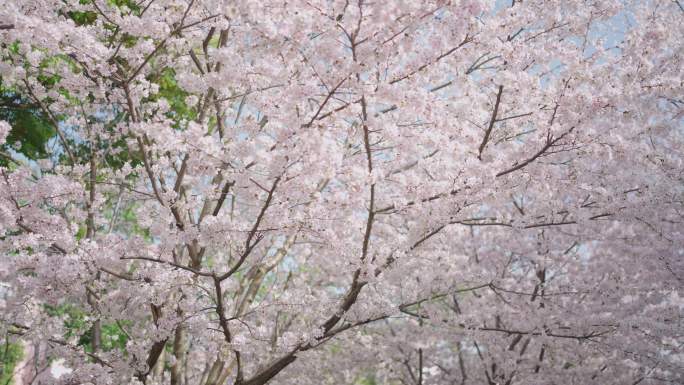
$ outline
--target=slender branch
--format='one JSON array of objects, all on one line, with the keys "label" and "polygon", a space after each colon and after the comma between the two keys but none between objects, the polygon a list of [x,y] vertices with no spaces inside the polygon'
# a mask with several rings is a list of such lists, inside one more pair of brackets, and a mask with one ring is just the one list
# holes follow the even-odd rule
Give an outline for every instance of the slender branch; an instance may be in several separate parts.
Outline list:
[{"label": "slender branch", "polygon": [[417,384],[419,385],[423,385],[423,352],[422,348],[419,348],[418,351],[418,379]]},{"label": "slender branch", "polygon": [[479,147],[478,154],[478,159],[482,160],[482,154],[489,140],[494,124],[496,121],[499,107],[503,90],[503,85],[498,86],[498,91],[492,115],[489,124],[482,141]]},{"label": "slender branch", "polygon": [[23,82],[27,88],[27,90],[32,98],[33,98],[48,118],[50,122],[57,133],[60,140],[72,164],[72,165],[76,165],[76,161],[75,157],[72,152],[66,138],[59,125],[58,119],[54,115],[52,112],[34,92],[28,81],[24,78]]},{"label": "slender branch", "polygon": [[452,54],[469,42],[473,39],[467,34],[464,39],[457,45],[443,53],[438,56],[432,61],[425,63],[416,69],[409,72],[390,81],[389,84],[395,84],[400,82],[409,78],[415,74],[438,62]]},{"label": "slender branch", "polygon": [[117,27],[119,27],[119,25],[109,18],[98,5],[97,2],[97,0],[93,0],[91,3],[100,15],[109,23],[116,26]]},{"label": "slender branch", "polygon": [[[514,222],[503,222],[494,220],[487,222],[482,222],[488,218],[473,218],[471,219],[449,221],[449,224],[459,224],[467,226],[493,226],[514,227]],[[577,224],[577,220],[562,220],[564,221],[553,222],[555,221],[533,223],[528,225],[522,226],[523,229],[529,229],[543,227],[547,227],[568,225]],[[612,213],[608,212],[591,216],[586,220],[594,220],[615,215]]]},{"label": "slender branch", "polygon": [[209,277],[213,276],[212,273],[205,272],[186,266],[169,261],[158,259],[146,257],[124,257],[119,258],[122,260],[142,260],[161,264],[165,264],[170,266],[191,272],[194,274],[201,276]]},{"label": "slender branch", "polygon": [[342,80],[335,85],[327,94],[323,101],[319,106],[316,112],[309,121],[309,122],[301,126],[304,128],[310,127],[317,119],[322,110],[327,104],[331,98],[342,85],[350,76],[345,76]]},{"label": "slender branch", "polygon": [[501,58],[501,56],[500,55],[496,55],[487,59],[483,60],[485,61],[480,62],[485,56],[489,55],[489,51],[479,57],[466,71],[465,74],[467,75],[476,71],[480,69],[486,64],[496,59]]},{"label": "slender branch", "polygon": [[218,276],[218,280],[222,281],[226,279],[236,272],[242,265],[251,252],[252,250],[261,239],[257,234],[260,225],[270,205],[276,188],[281,178],[279,175],[275,180],[260,211],[254,224],[248,234],[245,244],[245,248],[238,261],[232,268],[222,275]]},{"label": "slender branch", "polygon": [[[451,196],[455,195],[463,191],[460,189],[454,189],[447,192],[437,194],[424,198],[417,200],[407,202],[404,206],[407,207],[413,206],[417,204],[424,203],[432,202],[432,201]],[[386,206],[376,210],[376,213],[378,214],[385,213],[397,209],[397,207],[394,203],[390,205]]]},{"label": "slender branch", "polygon": [[[132,73],[125,81],[126,85],[127,84],[134,80],[137,76],[144,68],[147,64],[161,49],[165,44],[169,37],[167,37],[157,44],[151,53],[146,56],[143,61]],[[173,31],[172,34],[176,32],[177,31]]]},{"label": "slender branch", "polygon": [[[375,183],[370,184],[370,192],[368,213],[362,247],[362,252],[361,261],[365,260],[368,250],[375,214],[374,208],[375,200]],[[373,167],[372,154],[370,144],[370,132],[366,123],[367,117],[367,107],[365,97],[361,97],[361,101],[363,121],[364,147],[366,152],[367,166],[368,173],[372,173]]]},{"label": "slender branch", "polygon": [[323,323],[322,327],[324,334],[329,332],[339,321],[342,317],[352,306],[356,301],[362,289],[367,283],[360,281],[360,270],[357,269],[354,274],[352,283],[345,296],[337,312],[330,317]]},{"label": "slender branch", "polygon": [[550,137],[542,148],[530,158],[506,170],[500,172],[495,175],[498,177],[514,172],[523,168],[532,163],[547,152],[551,147],[555,145],[567,135],[573,131],[574,127],[571,127],[570,129],[556,138]]},{"label": "slender branch", "polygon": [[144,166],[152,187],[154,194],[156,198],[162,206],[165,206],[164,202],[160,194],[159,190],[157,186],[156,180],[146,153],[146,149],[142,140],[138,135],[136,138],[143,161]]},{"label": "slender branch", "polygon": [[684,7],[680,1],[678,0],[673,0],[678,6],[681,11],[684,12]]},{"label": "slender branch", "polygon": [[149,53],[132,73],[131,75],[126,78],[125,83],[129,83],[134,80],[155,55],[163,48],[168,40],[173,36],[178,34],[184,30],[220,16],[222,15],[218,14],[212,15],[191,23],[184,25],[185,19],[195,0],[192,0],[186,9],[178,27],[171,31],[169,35],[160,41],[155,47],[151,53]]},{"label": "slender branch", "polygon": [[269,86],[243,92],[239,94],[236,94],[222,98],[217,98],[216,101],[221,102],[226,101],[233,100],[247,96],[251,94],[268,90],[275,88],[285,87],[284,86],[283,84],[278,84],[270,86]]},{"label": "slender branch", "polygon": [[181,185],[187,169],[187,163],[189,159],[189,155],[187,153],[183,158],[180,169],[178,172],[174,186],[174,190],[177,194],[180,191]]},{"label": "slender branch", "polygon": [[90,178],[89,182],[90,184],[88,200],[87,205],[88,214],[87,215],[87,223],[86,238],[91,239],[95,236],[96,229],[95,222],[94,209],[93,207],[95,203],[96,197],[97,166],[97,162],[95,146],[96,145],[92,144],[90,160],[90,168],[89,172],[90,174]]},{"label": "slender branch", "polygon": [[128,281],[139,281],[138,279],[119,273],[113,271],[103,267],[99,267],[98,269],[103,272],[113,276],[120,279]]},{"label": "slender branch", "polygon": [[592,331],[588,333],[575,335],[571,334],[560,334],[552,332],[547,328],[544,332],[538,331],[526,331],[492,327],[477,327],[473,330],[482,331],[488,331],[504,333],[514,335],[524,335],[541,336],[543,335],[551,337],[560,338],[580,340],[586,340],[604,335],[611,332],[613,329],[602,331],[600,332],[596,331]]},{"label": "slender branch", "polygon": [[562,28],[569,25],[570,23],[568,22],[560,24],[556,24],[556,22],[554,22],[552,26],[547,29],[540,32],[525,39],[524,42],[527,42],[537,38],[538,37],[542,35],[552,31],[559,28]]},{"label": "slender branch", "polygon": [[235,183],[234,181],[227,181],[224,185],[221,191],[221,193],[212,213],[213,216],[217,216],[219,213],[224,203],[230,189]]},{"label": "slender branch", "polygon": [[[232,336],[228,325],[228,321],[225,316],[225,310],[223,302],[223,295],[221,285],[221,280],[216,274],[212,275],[216,294],[216,311],[219,317],[219,321],[226,343],[232,344]],[[235,383],[239,385],[243,382],[243,378],[240,351],[233,349],[237,366],[237,373]]]},{"label": "slender branch", "polygon": [[239,385],[261,385],[265,384],[278,374],[281,371],[297,359],[296,354],[299,350],[299,346],[292,351],[268,365],[265,369],[261,371],[248,380],[240,383]]},{"label": "slender branch", "polygon": [[423,303],[443,298],[450,295],[472,291],[478,290],[483,288],[487,288],[491,286],[491,283],[483,284],[471,287],[461,289],[453,290],[443,293],[433,295],[425,298],[410,302],[404,303],[398,307],[400,311],[407,309],[413,306],[418,305]]},{"label": "slender branch", "polygon": [[512,119],[528,116],[532,115],[535,112],[527,112],[529,113],[518,114],[502,118],[498,118],[496,121],[496,122],[500,122]]}]

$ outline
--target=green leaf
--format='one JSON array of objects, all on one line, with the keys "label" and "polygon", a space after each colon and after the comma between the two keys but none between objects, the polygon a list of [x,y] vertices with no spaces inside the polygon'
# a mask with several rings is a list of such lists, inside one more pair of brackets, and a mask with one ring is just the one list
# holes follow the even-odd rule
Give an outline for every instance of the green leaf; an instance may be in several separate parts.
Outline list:
[{"label": "green leaf", "polygon": [[[49,140],[54,137],[56,133],[38,106],[34,105],[20,95],[8,88],[4,88],[0,78],[0,120],[4,120],[8,122],[12,128],[7,138],[6,144],[3,146],[6,151],[8,147],[33,160],[44,158],[48,156],[46,146]],[[0,165],[7,166],[7,160],[0,158]]]},{"label": "green leaf", "polygon": [[23,350],[20,344],[9,342],[9,340],[0,341],[0,384],[4,385],[7,384],[12,384],[12,376],[17,363],[19,363],[23,357]]}]

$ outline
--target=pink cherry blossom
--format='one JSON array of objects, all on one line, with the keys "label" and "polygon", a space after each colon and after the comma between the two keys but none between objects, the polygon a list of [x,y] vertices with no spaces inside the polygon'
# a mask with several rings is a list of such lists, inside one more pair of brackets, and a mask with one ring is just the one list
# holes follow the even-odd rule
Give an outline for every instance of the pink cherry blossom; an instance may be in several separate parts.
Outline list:
[{"label": "pink cherry blossom", "polygon": [[[262,384],[668,384],[684,382],[683,326],[684,289],[682,39],[684,10],[682,1],[476,0],[387,1],[296,0],[292,1],[154,0],[137,1],[9,0],[0,4],[0,74],[3,88],[27,100],[55,134],[46,146],[47,159],[27,159],[13,143],[21,127],[0,119],[0,230],[0,329],[3,342],[31,345],[32,356],[14,376],[15,384],[257,385]],[[57,359],[66,370],[57,377],[49,366]]]}]

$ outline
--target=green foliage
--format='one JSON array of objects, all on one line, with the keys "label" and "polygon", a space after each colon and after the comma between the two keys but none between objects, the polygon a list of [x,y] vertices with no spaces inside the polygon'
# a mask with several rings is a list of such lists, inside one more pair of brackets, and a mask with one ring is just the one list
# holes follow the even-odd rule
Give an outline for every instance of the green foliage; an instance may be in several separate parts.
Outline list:
[{"label": "green foliage", "polygon": [[125,348],[128,341],[128,336],[122,327],[130,326],[132,323],[128,321],[124,321],[117,323],[103,324],[101,328],[101,337],[102,349],[105,351],[116,349],[121,351],[125,351]]},{"label": "green foliage", "polygon": [[[120,137],[114,141],[110,142],[99,141],[99,149],[104,150],[106,164],[113,169],[118,170],[122,168],[126,163],[130,162],[133,167],[140,165],[143,163],[141,156],[137,153],[130,153],[126,144],[126,140],[124,137]],[[111,133],[117,129],[117,125],[122,121],[126,114],[124,112],[120,112],[112,121],[106,122],[104,125],[105,129]],[[107,148],[110,148],[115,151],[106,151]]]},{"label": "green foliage", "polygon": [[[78,25],[92,25],[100,15],[95,11],[68,11],[66,14]],[[108,0],[109,5],[117,6],[119,9],[126,7],[133,15],[140,15],[142,9],[134,0]],[[78,0],[81,5],[90,4],[93,0]]]},{"label": "green foliage", "polygon": [[148,228],[144,228],[139,225],[135,211],[136,206],[131,205],[122,210],[119,218],[120,224],[128,227],[126,230],[127,233],[135,234],[141,236],[148,241],[153,241]]},{"label": "green foliage", "polygon": [[0,384],[4,385],[7,384],[11,384],[12,376],[17,363],[23,358],[23,350],[20,344],[11,342],[8,340],[4,340],[0,349]]},{"label": "green foliage", "polygon": [[[78,163],[84,164],[90,161],[92,147],[95,147],[100,153],[104,153],[104,162],[100,158],[98,169],[105,167],[116,170],[121,169],[126,163],[130,162],[134,167],[143,163],[138,153],[128,151],[125,137],[118,137],[115,141],[106,140],[100,136],[94,143],[87,141],[81,141],[77,142],[69,140],[69,144],[72,152]],[[126,114],[120,111],[112,120],[105,120],[99,119],[93,116],[89,116],[88,119],[91,123],[97,122],[104,124],[104,129],[110,132],[117,130],[117,126],[123,119]],[[103,181],[105,176],[99,176],[98,180]]]},{"label": "green foliage", "polygon": [[374,375],[373,374],[369,374],[359,379],[354,383],[357,385],[377,385],[376,379]]},{"label": "green foliage", "polygon": [[70,11],[66,14],[79,26],[84,25],[92,25],[98,17],[97,13],[93,11]]},{"label": "green foliage", "polygon": [[[120,8],[124,7],[124,6],[130,10],[134,15],[139,16],[142,9],[141,7],[136,1],[132,0],[108,0],[108,4],[114,5]],[[89,1],[91,0],[86,0]]]},{"label": "green foliage", "polygon": [[186,91],[179,87],[175,78],[175,72],[173,68],[166,67],[160,71],[157,75],[149,80],[159,85],[159,92],[150,98],[153,102],[162,98],[169,103],[171,112],[167,113],[167,117],[176,121],[175,128],[181,128],[182,121],[190,121],[195,119],[197,115],[196,110],[188,105],[185,101],[189,95]]},{"label": "green foliage", "polygon": [[12,376],[17,363],[23,358],[23,348],[17,343],[13,343],[7,340],[1,342],[0,351],[0,384],[4,385],[8,385],[12,383]]},{"label": "green foliage", "polygon": [[[93,25],[95,21],[99,15],[94,11],[77,11],[63,10],[59,13],[71,19],[79,26],[86,25]],[[92,0],[79,0],[80,5],[90,4]]]},{"label": "green foliage", "polygon": [[63,318],[66,331],[64,335],[65,340],[74,337],[78,337],[78,345],[85,347],[86,351],[91,351],[92,334],[86,319],[86,313],[82,310],[70,304],[63,304],[58,306],[44,305],[46,312],[49,316]]},{"label": "green foliage", "polygon": [[[68,339],[74,337],[78,337],[78,346],[83,346],[86,351],[92,352],[92,333],[91,324],[87,320],[87,314],[82,310],[72,305],[66,304],[55,306],[45,305],[45,309],[48,315],[55,317],[60,317],[64,319],[64,324],[66,331],[63,338]],[[119,321],[121,322],[105,323],[101,324],[101,349],[105,351],[116,349],[124,351],[129,337],[123,328],[132,324],[130,321]]]},{"label": "green foliage", "polygon": [[87,227],[84,225],[80,225],[77,232],[75,236],[76,240],[80,241],[81,240],[86,236],[87,231]]},{"label": "green foliage", "polygon": [[45,304],[44,307],[47,314],[53,317],[60,317],[64,319],[64,325],[67,331],[64,337],[69,338],[79,335],[85,331],[87,325],[85,312],[78,308],[69,304],[65,304],[54,306]]},{"label": "green foliage", "polygon": [[[38,159],[47,157],[46,145],[50,139],[54,137],[56,133],[38,106],[34,105],[11,89],[5,88],[0,79],[0,119],[9,122],[12,128],[7,138],[7,143],[3,146],[5,150],[10,146],[16,151],[31,159]],[[0,158],[0,165],[7,166],[7,160]],[[19,146],[14,146],[16,142]]]}]

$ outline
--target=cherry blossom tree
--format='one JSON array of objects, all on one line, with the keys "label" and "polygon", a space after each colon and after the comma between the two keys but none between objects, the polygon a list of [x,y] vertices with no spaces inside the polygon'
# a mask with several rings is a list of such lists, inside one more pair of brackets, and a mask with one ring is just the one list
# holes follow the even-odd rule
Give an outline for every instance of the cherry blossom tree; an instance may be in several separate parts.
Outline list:
[{"label": "cherry blossom tree", "polygon": [[[0,210],[3,298],[0,320],[3,343],[30,342],[41,351],[27,382],[46,384],[251,385],[266,384],[660,384],[684,382],[683,315],[684,244],[683,3],[669,0],[384,1],[344,0],[7,0],[0,4],[0,75],[3,89],[24,101],[16,110],[30,109],[48,129],[49,137],[38,152],[25,153],[10,113],[0,124],[1,153]],[[57,379],[49,367],[56,359],[69,370]]]}]

